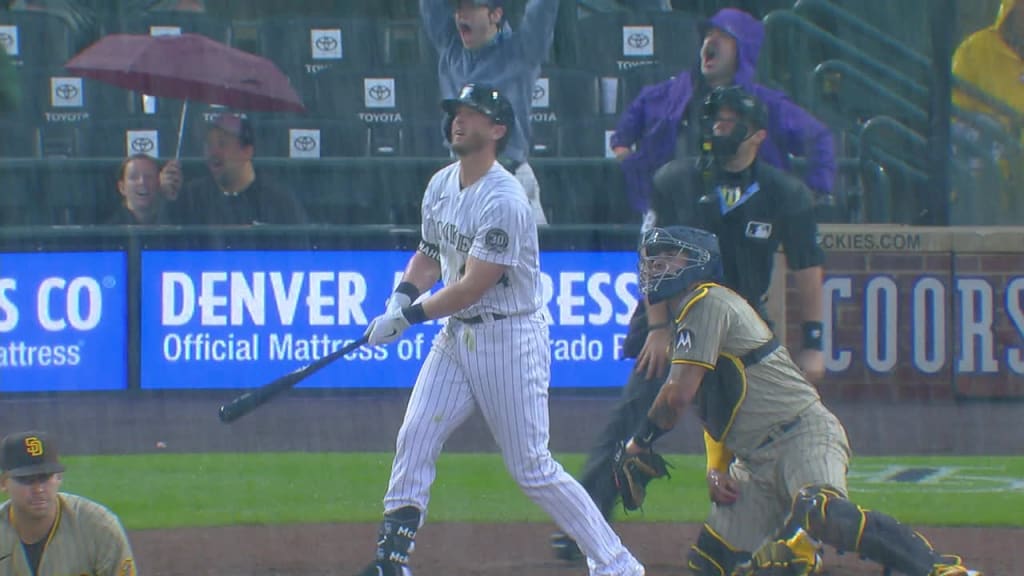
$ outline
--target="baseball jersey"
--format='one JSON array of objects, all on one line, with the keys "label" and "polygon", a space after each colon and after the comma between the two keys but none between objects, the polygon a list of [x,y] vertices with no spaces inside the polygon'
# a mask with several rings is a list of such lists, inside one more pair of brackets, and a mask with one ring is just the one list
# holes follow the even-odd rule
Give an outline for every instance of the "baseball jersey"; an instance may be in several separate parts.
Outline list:
[{"label": "baseball jersey", "polygon": [[[57,519],[46,542],[36,576],[136,576],[135,560],[125,532],[118,518],[107,508],[83,497],[59,492],[58,499],[59,503]],[[0,576],[32,576],[26,553],[12,522],[11,504],[9,500],[0,506]]]},{"label": "baseball jersey", "polygon": [[[676,319],[677,335],[672,363],[693,363],[713,370],[721,355],[740,357],[771,340],[773,336],[771,329],[743,297],[728,288],[715,284],[703,284],[685,298]],[[746,390],[725,440],[726,447],[733,452],[742,455],[753,451],[766,437],[773,426],[793,420],[810,405],[821,401],[817,390],[807,381],[784,347],[780,345],[776,350],[746,369]]]},{"label": "baseball jersey", "polygon": [[461,162],[456,162],[436,172],[427,186],[422,205],[422,251],[440,261],[443,284],[451,285],[463,277],[468,256],[508,267],[497,284],[485,292],[480,300],[456,315],[464,318],[486,313],[509,316],[530,314],[540,310],[541,298],[537,228],[529,203],[519,181],[496,161],[487,173],[467,188],[462,188],[460,181]]},{"label": "baseball jersey", "polygon": [[724,284],[737,291],[756,307],[762,307],[771,279],[775,255],[781,243],[789,269],[798,270],[823,265],[825,256],[817,241],[817,226],[814,213],[813,193],[797,178],[761,161],[756,161],[751,167],[739,173],[715,172],[709,187],[705,185],[700,171],[691,163],[678,162],[658,177],[659,187],[652,201],[652,209],[656,212],[655,225],[663,227],[681,224],[705,229],[718,235],[723,264]]}]

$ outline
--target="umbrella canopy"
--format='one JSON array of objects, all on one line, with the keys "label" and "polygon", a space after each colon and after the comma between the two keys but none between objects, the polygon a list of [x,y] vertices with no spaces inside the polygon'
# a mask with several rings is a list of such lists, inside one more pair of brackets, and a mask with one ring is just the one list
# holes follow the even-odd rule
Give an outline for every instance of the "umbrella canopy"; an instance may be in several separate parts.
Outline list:
[{"label": "umbrella canopy", "polygon": [[269,60],[231,47],[198,34],[183,34],[176,36],[161,36],[114,34],[104,37],[71,59],[65,66],[71,73],[153,96],[222,105],[240,110],[257,111],[284,111],[305,112],[305,107],[285,75]]}]

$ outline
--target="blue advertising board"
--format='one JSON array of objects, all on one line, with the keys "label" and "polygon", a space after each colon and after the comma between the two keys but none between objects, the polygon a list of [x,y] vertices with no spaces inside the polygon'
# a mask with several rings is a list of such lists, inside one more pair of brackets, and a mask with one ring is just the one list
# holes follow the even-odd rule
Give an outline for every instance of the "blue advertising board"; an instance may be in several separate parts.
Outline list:
[{"label": "blue advertising board", "polygon": [[127,388],[127,318],[126,260],[123,252],[83,252],[79,253],[0,253],[0,393],[50,391],[119,390]]},{"label": "blue advertising board", "polygon": [[[388,251],[283,252],[146,251],[142,254],[141,387],[145,389],[216,388],[253,388],[323,356],[360,337],[371,319],[383,311],[385,300],[400,279],[410,253]],[[553,387],[617,387],[623,385],[633,363],[622,360],[622,345],[637,296],[635,252],[544,252],[541,256],[544,311],[550,321]],[[302,383],[306,387],[410,388],[441,322],[431,322],[410,328],[399,341],[386,346],[360,348]]]}]

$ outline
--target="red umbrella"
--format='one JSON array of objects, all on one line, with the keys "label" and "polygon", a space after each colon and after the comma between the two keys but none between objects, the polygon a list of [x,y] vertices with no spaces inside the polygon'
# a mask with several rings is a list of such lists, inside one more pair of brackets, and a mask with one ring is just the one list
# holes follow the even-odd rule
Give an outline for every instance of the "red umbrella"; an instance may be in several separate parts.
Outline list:
[{"label": "red umbrella", "polygon": [[183,34],[175,36],[161,36],[114,34],[104,37],[71,59],[65,66],[71,73],[153,96],[184,100],[178,147],[179,155],[185,114],[189,100],[222,105],[240,110],[259,111],[284,111],[305,112],[305,107],[285,75],[269,60],[231,47],[198,34]]}]

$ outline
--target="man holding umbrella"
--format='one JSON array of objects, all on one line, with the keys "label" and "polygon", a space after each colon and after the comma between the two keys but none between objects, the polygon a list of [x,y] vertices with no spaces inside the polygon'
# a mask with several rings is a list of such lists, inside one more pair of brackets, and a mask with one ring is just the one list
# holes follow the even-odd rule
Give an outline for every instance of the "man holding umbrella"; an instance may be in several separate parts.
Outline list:
[{"label": "man holding umbrella", "polygon": [[173,159],[161,170],[160,181],[165,197],[171,200],[168,207],[171,220],[179,224],[221,225],[268,224],[303,224],[307,222],[305,210],[294,194],[258,178],[252,160],[254,153],[254,139],[251,121],[245,115],[236,113],[221,113],[209,123],[205,138],[205,157],[209,175],[190,182],[182,188],[182,174],[179,162]]}]

